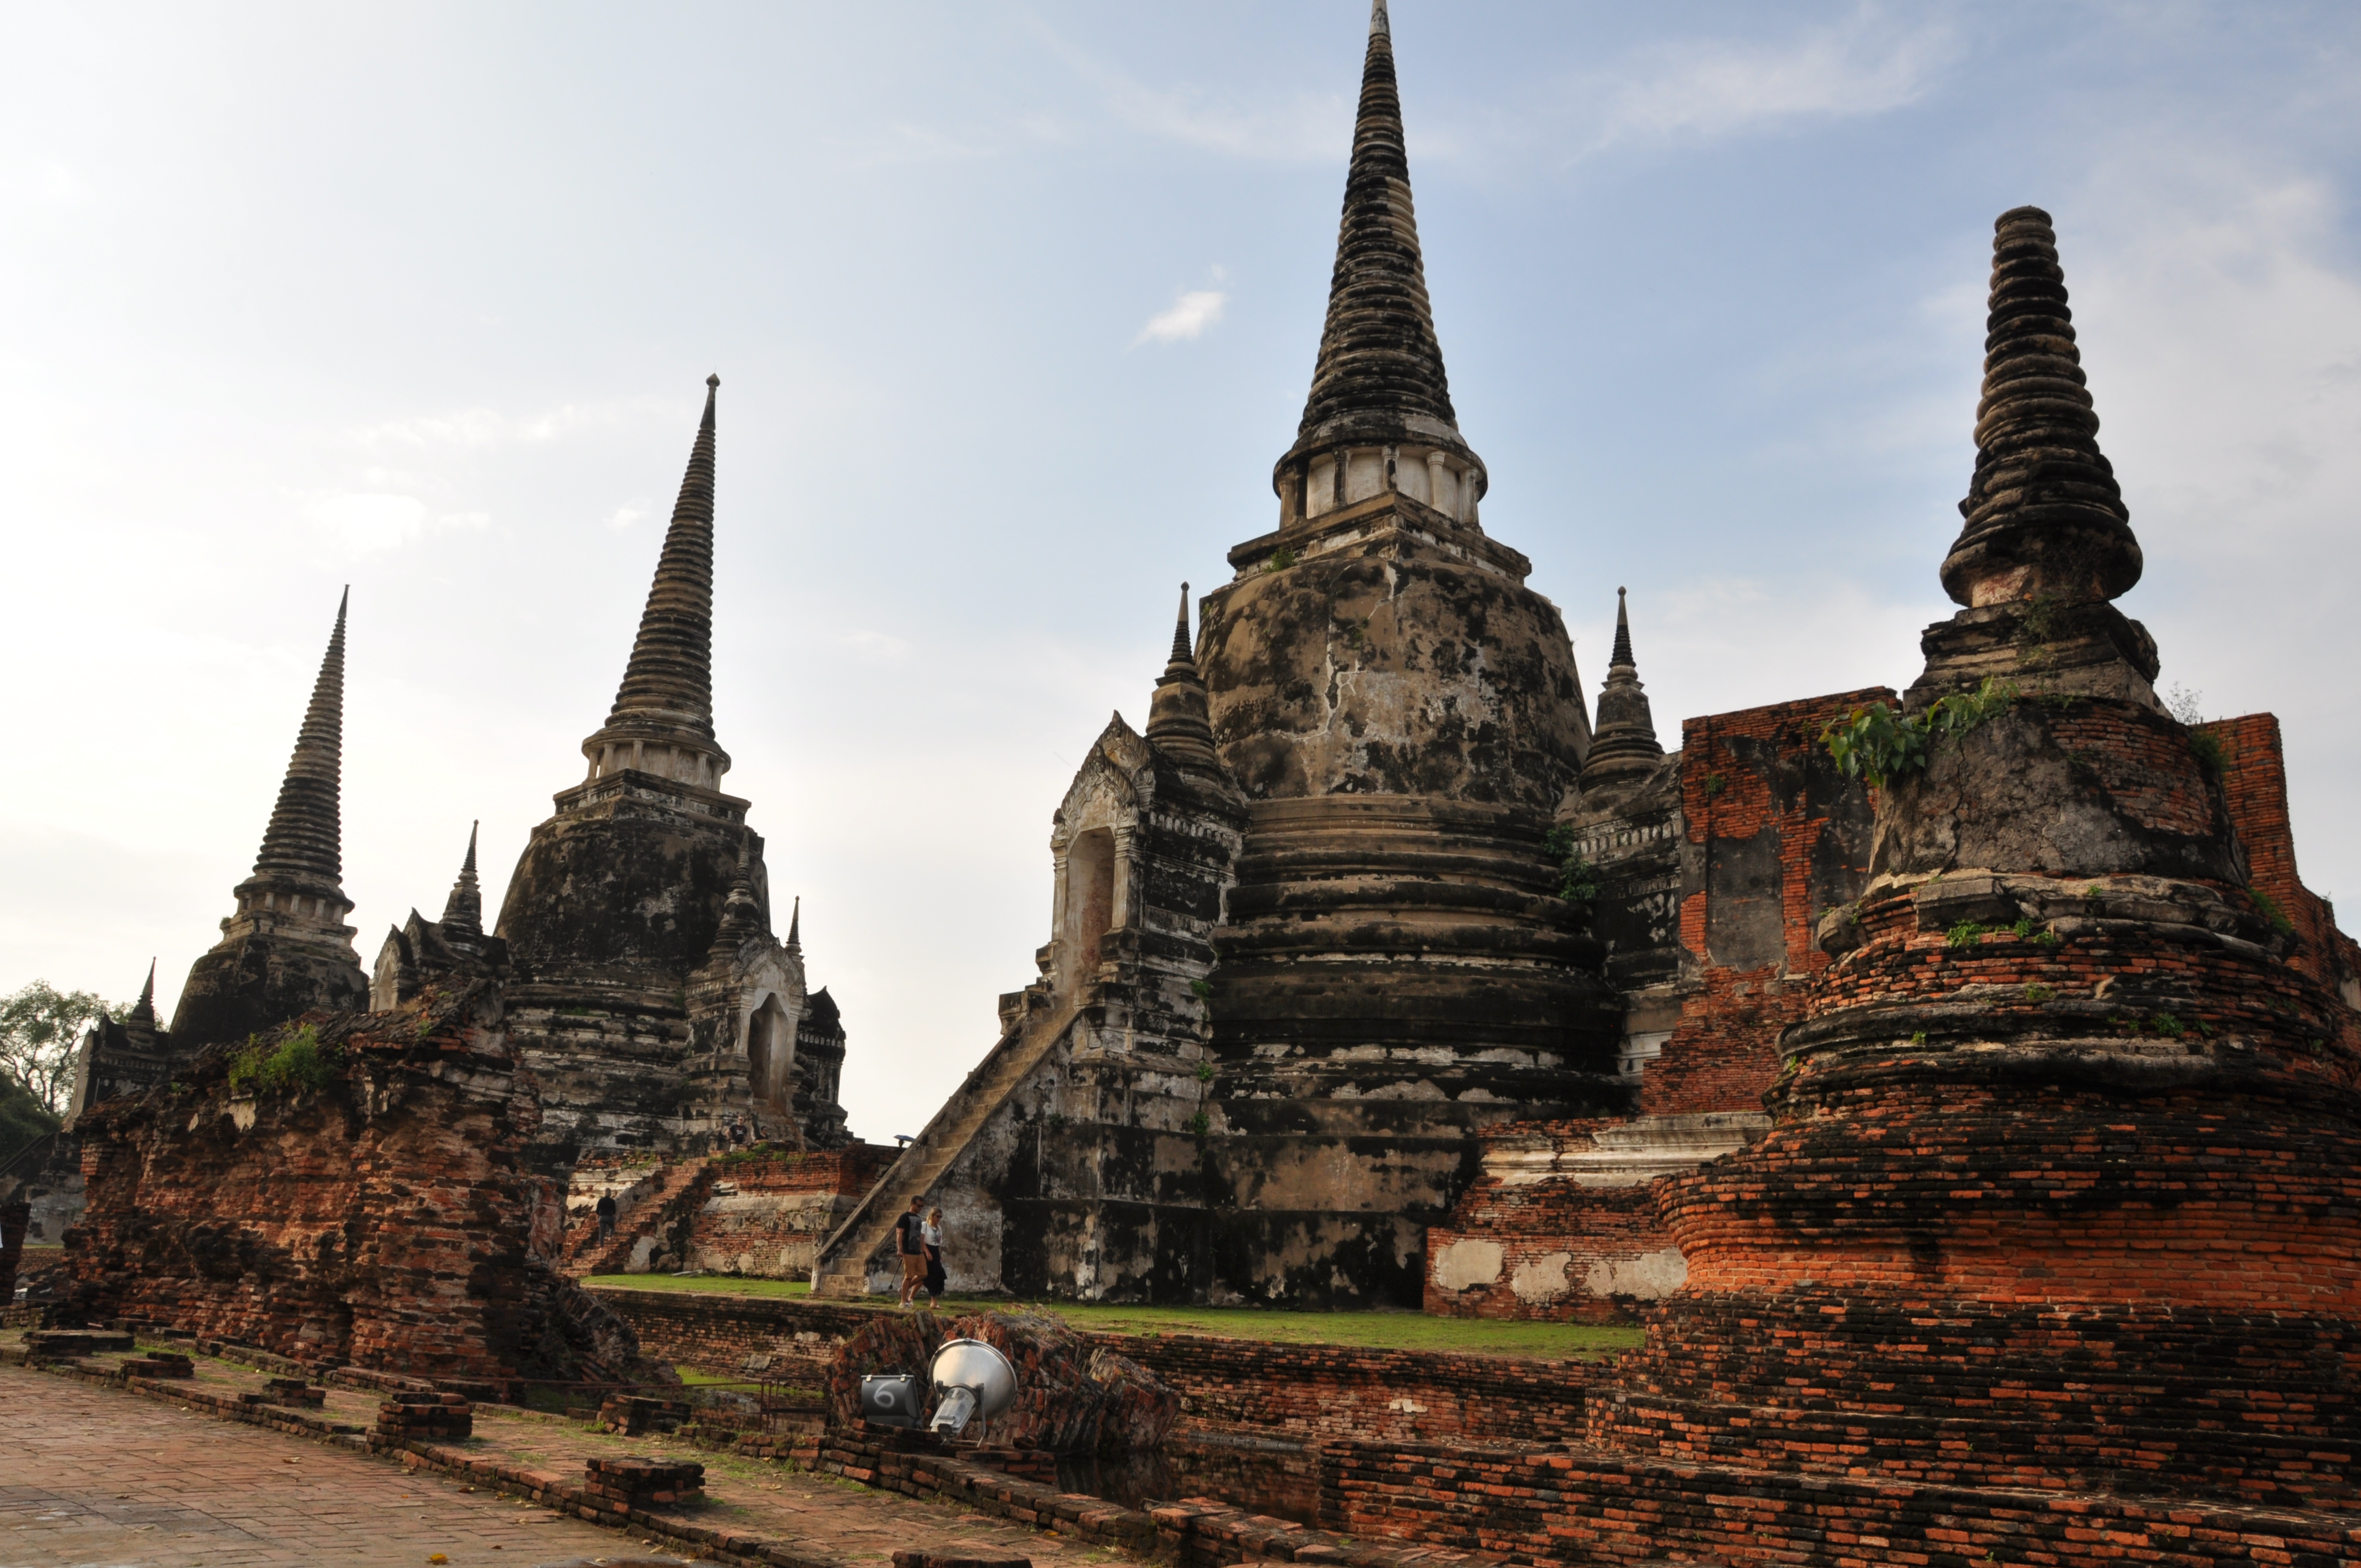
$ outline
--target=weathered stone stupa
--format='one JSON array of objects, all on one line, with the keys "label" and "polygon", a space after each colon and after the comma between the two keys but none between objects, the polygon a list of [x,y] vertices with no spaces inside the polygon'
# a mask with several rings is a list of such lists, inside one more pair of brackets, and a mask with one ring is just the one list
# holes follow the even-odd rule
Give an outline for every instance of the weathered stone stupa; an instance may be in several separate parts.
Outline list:
[{"label": "weathered stone stupa", "polygon": [[1998,220],[1976,470],[1942,581],[1963,609],[1923,636],[1927,663],[1905,711],[1941,717],[1922,770],[1897,760],[1880,795],[1867,891],[1820,925],[1836,962],[1811,980],[1806,1017],[1785,1031],[1771,1132],[1755,1146],[1660,1188],[1664,1217],[1687,1259],[1687,1281],[1592,1417],[1595,1440],[1665,1456],[1961,1484],[2208,1496],[2277,1506],[2350,1497],[2361,1303],[2361,1046],[2351,1012],[2290,956],[2294,938],[2254,895],[2224,788],[2224,755],[2157,705],[2155,644],[2108,601],[2137,581],[2141,564],[2081,370],[2049,217],[2023,207]]},{"label": "weathered stone stupa", "polygon": [[313,1009],[344,1011],[366,1008],[369,984],[352,944],[354,929],[343,923],[353,907],[342,887],[340,811],[341,738],[347,592],[340,609],[252,874],[235,890],[236,912],[222,921],[223,938],[193,964],[181,992],[170,1031],[174,1053],[185,1056],[216,1041],[242,1039]]},{"label": "weathered stone stupa", "polygon": [[582,743],[588,776],[555,797],[556,812],[534,830],[511,878],[497,929],[515,974],[505,994],[522,1059],[544,1083],[543,1138],[573,1141],[585,1150],[687,1146],[713,1137],[725,1115],[752,1104],[763,1129],[794,1139],[795,1040],[806,997],[801,960],[772,935],[762,839],[746,825],[747,801],[719,790],[730,759],[717,742],[712,717],[711,641],[715,512],[715,378],[709,378],[707,402],[629,662],[607,722]]},{"label": "weathered stone stupa", "polygon": [[1531,562],[1487,535],[1477,518],[1488,475],[1458,428],[1430,309],[1411,199],[1389,28],[1381,0],[1374,9],[1326,321],[1298,438],[1274,467],[1279,527],[1229,552],[1235,577],[1204,597],[1199,650],[1216,752],[1247,800],[1249,817],[1210,996],[1220,1132],[1212,1160],[1216,1255],[1253,1267],[1252,1293],[1306,1301],[1339,1293],[1414,1302],[1422,1232],[1473,1173],[1476,1129],[1493,1121],[1620,1107],[1611,1072],[1618,1023],[1598,975],[1601,952],[1560,890],[1543,840],[1591,740],[1571,644],[1556,607],[1524,586]]},{"label": "weathered stone stupa", "polygon": [[1231,551],[1234,579],[1202,597],[1193,639],[1186,603],[1143,730],[1114,717],[1052,817],[1054,904],[1038,982],[1002,998],[1003,1037],[818,1255],[816,1288],[853,1295],[876,1279],[894,1214],[929,1194],[947,1209],[953,1288],[1137,1299],[1418,1304],[1424,1231],[1474,1177],[1484,1125],[1624,1108],[1631,1091],[1612,1074],[1620,1020],[1598,974],[1600,955],[1544,841],[1590,740],[1570,641],[1555,607],[1523,586],[1531,565],[1477,524],[1486,472],[1458,429],[1425,292],[1387,16],[1373,10],[1326,325],[1299,435],[1274,472],[1280,526]]}]

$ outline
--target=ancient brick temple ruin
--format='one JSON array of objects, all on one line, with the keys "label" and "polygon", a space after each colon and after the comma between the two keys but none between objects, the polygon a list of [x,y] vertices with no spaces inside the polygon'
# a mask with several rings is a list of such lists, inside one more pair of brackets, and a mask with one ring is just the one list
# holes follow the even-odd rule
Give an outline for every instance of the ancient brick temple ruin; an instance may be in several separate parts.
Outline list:
[{"label": "ancient brick temple ruin", "polygon": [[[495,929],[485,929],[474,834],[438,920],[412,911],[382,942],[372,975],[360,968],[341,881],[341,737],[347,606],[342,605],[258,860],[215,947],[192,966],[170,1030],[156,1026],[152,978],[124,1019],[103,1018],[82,1044],[70,1124],[0,1193],[74,1249],[75,1311],[124,1310],[260,1344],[472,1377],[513,1377],[625,1353],[605,1343],[557,1270],[569,1185],[612,1183],[617,1161],[663,1171],[746,1135],[803,1152],[851,1146],[838,1097],[846,1036],[834,999],[807,1007],[798,921],[783,945],[771,932],[767,870],[743,800],[717,791],[730,761],[713,738],[710,667],[716,388],[709,378],[703,416],[630,661],[608,722],[584,744],[590,773],[531,837]],[[291,1030],[335,1058],[320,1082],[257,1071]],[[830,1191],[802,1202],[820,1230],[851,1198]],[[829,1167],[845,1182],[873,1174],[867,1156]],[[462,1251],[403,1275],[390,1257]],[[425,1220],[397,1201],[432,1191]]]},{"label": "ancient brick temple ruin", "polygon": [[431,988],[391,1014],[316,1014],[246,1048],[219,1045],[178,1066],[172,1084],[145,1095],[104,1100],[78,1118],[89,1201],[63,1318],[137,1318],[313,1362],[346,1363],[500,1392],[521,1381],[615,1378],[642,1372],[632,1331],[548,1263],[562,1218],[563,1179],[537,1159],[538,1098],[506,1033],[498,984],[478,980],[446,992]]},{"label": "ancient brick temple ruin", "polygon": [[[2139,559],[2088,410],[2050,240],[2037,214],[2004,219],[1978,476],[1943,582],[1967,609],[1927,634],[1928,669],[1911,688],[1844,691],[1689,720],[1668,755],[1642,687],[1625,603],[1591,725],[1562,620],[1477,518],[1489,477],[1456,424],[1425,293],[1383,4],[1374,11],[1326,323],[1302,423],[1273,475],[1279,526],[1235,548],[1191,637],[1186,606],[1144,730],[1113,719],[1051,819],[1056,902],[1037,982],[1003,1000],[1001,1040],[818,1256],[818,1289],[857,1294],[889,1271],[888,1226],[911,1196],[946,1206],[956,1288],[1127,1299],[1399,1303],[1478,1316],[1620,1319],[1670,1299],[1676,1321],[1747,1321],[1760,1346],[1661,1380],[1658,1409],[1748,1376],[1772,1404],[1794,1344],[1839,1343],[1825,1321],[1853,1278],[1821,1253],[1866,1223],[1899,1258],[1952,1256],[1972,1225],[1900,1175],[1888,1211],[1851,1199],[1840,1223],[1803,1195],[1773,1201],[1794,1144],[1834,1172],[1886,1123],[1954,1107],[1947,1146],[2010,1146],[1973,1107],[2036,1092],[2057,1113],[2036,1143],[2117,1116],[2129,1082],[2266,1047],[2200,1003],[2207,983],[2280,999],[2322,1083],[2340,1081],[2361,964],[2327,908],[2295,879],[2276,722],[2264,715],[2185,731],[2154,698],[2155,648],[2107,602],[2136,580]],[[1924,717],[1944,696],[2006,709],[1919,778],[1876,790],[1824,738],[1865,710]],[[2147,1183],[2096,1156],[2070,1206]],[[2056,1209],[1997,1173],[1977,1192]],[[2249,966],[2205,979],[2189,943]],[[2014,828],[1972,836],[1973,810],[2005,806]],[[1943,796],[1976,778],[2007,779],[1991,801]],[[2177,1162],[2194,1127],[2158,1136],[2157,1158]],[[1772,1311],[1793,1277],[1822,1292]],[[2113,942],[2163,941],[2153,965]],[[1883,1306],[1860,1320],[1872,1339],[1894,1321]]]}]

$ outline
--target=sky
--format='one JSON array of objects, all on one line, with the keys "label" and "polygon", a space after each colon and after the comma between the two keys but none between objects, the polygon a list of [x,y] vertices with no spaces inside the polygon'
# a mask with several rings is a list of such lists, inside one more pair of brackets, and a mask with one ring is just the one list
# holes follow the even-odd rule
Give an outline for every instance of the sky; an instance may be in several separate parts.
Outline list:
[{"label": "sky", "polygon": [[[1026,984],[1049,931],[1050,814],[1111,708],[1142,723],[1180,581],[1219,582],[1227,548],[1276,524],[1269,467],[1292,441],[1321,328],[1367,21],[1361,0],[1060,3],[42,5],[0,2],[0,666],[27,755],[0,776],[0,992],[33,980],[127,998],[154,955],[165,1011],[250,866],[343,587],[352,586],[343,805],[346,882],[364,963],[412,905],[436,915],[478,817],[488,906],[613,698],[710,371],[720,374],[715,717],[782,906],[800,894],[808,974],[843,1007],[851,1125],[872,1140],[916,1131],[994,1039],[996,994]],[[2301,875],[2361,904],[2361,735],[2351,694],[2361,478],[2361,7],[2331,4],[1393,3],[1393,27],[1428,281],[1462,428],[1491,474],[1485,528],[1530,556],[1596,690],[1620,585],[1630,587],[1637,660],[1668,746],[1682,718],[1914,678],[1970,471],[1992,219],[2026,202],[2054,214],[2089,378],[2148,569],[2121,607],[2157,635],[2165,671],[2211,717],[2270,709],[2284,722]]]}]

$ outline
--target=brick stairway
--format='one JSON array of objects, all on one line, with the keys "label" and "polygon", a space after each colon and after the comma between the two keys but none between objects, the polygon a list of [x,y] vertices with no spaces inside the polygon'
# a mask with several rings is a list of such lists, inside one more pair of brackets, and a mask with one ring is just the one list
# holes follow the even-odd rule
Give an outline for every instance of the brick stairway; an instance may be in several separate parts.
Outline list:
[{"label": "brick stairway", "polygon": [[655,1188],[620,1217],[614,1237],[605,1245],[598,1242],[596,1215],[587,1217],[563,1237],[560,1271],[575,1277],[621,1273],[639,1238],[656,1233],[703,1203],[715,1175],[714,1156],[665,1167]]},{"label": "brick stairway", "polygon": [[994,1113],[1056,1047],[1081,1011],[1078,998],[1033,1014],[1004,1036],[846,1220],[821,1245],[815,1259],[813,1295],[851,1299],[869,1293],[869,1262],[891,1239],[895,1223],[913,1198],[924,1198]]}]

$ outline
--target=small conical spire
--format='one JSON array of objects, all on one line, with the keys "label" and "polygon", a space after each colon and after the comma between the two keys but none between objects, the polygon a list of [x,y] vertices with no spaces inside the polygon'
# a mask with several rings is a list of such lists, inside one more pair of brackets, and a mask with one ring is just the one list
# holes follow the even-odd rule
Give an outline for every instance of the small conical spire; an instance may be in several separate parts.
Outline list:
[{"label": "small conical spire", "polygon": [[800,896],[796,895],[792,905],[790,928],[785,945],[788,951],[799,954],[801,950],[799,924],[800,918]]},{"label": "small conical spire", "polygon": [[1637,674],[1630,634],[1626,590],[1619,586],[1617,631],[1608,674],[1598,700],[1598,723],[1582,767],[1581,781],[1585,787],[1608,780],[1645,773],[1654,769],[1664,754],[1655,734],[1650,705]]},{"label": "small conical spire", "polygon": [[1210,768],[1219,767],[1210,723],[1208,692],[1193,658],[1189,624],[1189,584],[1181,584],[1180,613],[1169,662],[1152,696],[1145,738],[1160,751],[1183,767]]},{"label": "small conical spire", "polygon": [[119,1021],[125,1038],[137,1048],[153,1049],[156,1042],[157,1024],[154,1003],[155,960],[151,958],[151,965],[137,1000],[122,1016]]},{"label": "small conical spire", "polygon": [[2113,599],[2137,583],[2143,562],[2115,477],[2095,438],[2100,424],[2080,361],[2050,215],[2037,207],[2015,208],[1996,220],[1983,386],[1976,422],[1977,460],[1968,496],[1958,506],[1966,524],[1943,565],[1940,580],[1955,602],[1972,607],[2049,598],[2068,604]]},{"label": "small conical spire", "polygon": [[473,937],[481,935],[482,909],[477,866],[477,839],[479,822],[472,823],[467,848],[458,877],[449,895],[440,922],[446,936]]},{"label": "small conical spire", "polygon": [[1281,466],[1308,452],[1345,444],[1422,440],[1447,445],[1470,457],[1459,434],[1430,305],[1411,191],[1404,134],[1389,22],[1383,0],[1374,2],[1328,307],[1314,374],[1295,444]]},{"label": "small conical spire", "polygon": [[254,867],[254,878],[291,883],[307,889],[341,894],[340,819],[341,720],[348,587],[340,601],[334,628],[282,784]]},{"label": "small conical spire", "polygon": [[126,1017],[126,1022],[143,1023],[151,1027],[155,1022],[154,993],[156,960],[151,957],[151,965],[138,997]]},{"label": "small conical spire", "polygon": [[1190,585],[1184,580],[1180,585],[1179,609],[1171,652],[1171,663],[1193,662],[1190,635]]},{"label": "small conical spire", "polygon": [[716,470],[716,400],[719,378],[709,375],[705,406],[630,659],[605,727],[584,743],[586,751],[597,763],[602,744],[621,740],[687,742],[692,750],[715,756],[718,773],[729,764],[712,743],[711,651]]}]

